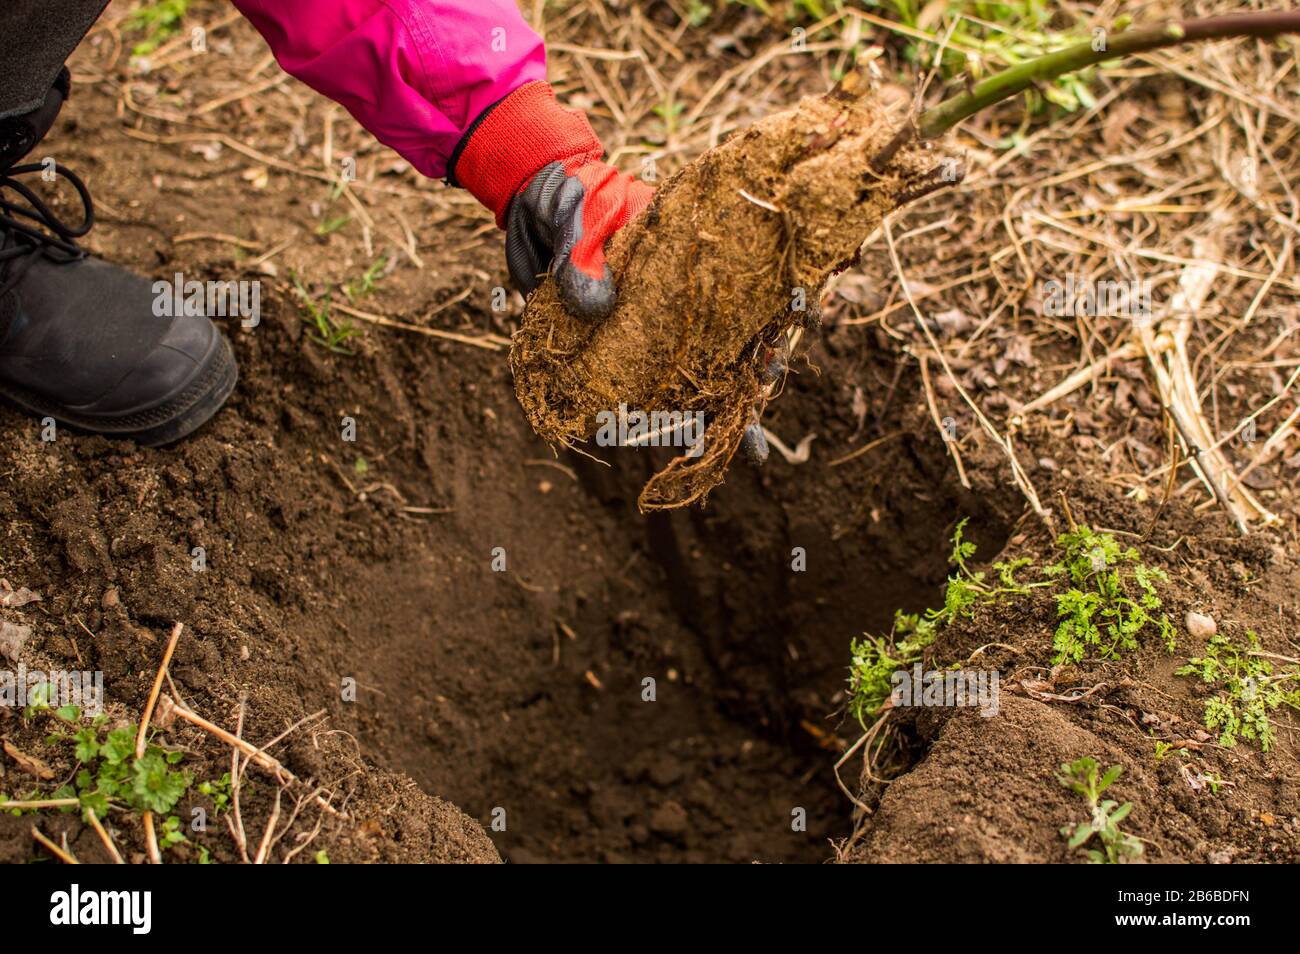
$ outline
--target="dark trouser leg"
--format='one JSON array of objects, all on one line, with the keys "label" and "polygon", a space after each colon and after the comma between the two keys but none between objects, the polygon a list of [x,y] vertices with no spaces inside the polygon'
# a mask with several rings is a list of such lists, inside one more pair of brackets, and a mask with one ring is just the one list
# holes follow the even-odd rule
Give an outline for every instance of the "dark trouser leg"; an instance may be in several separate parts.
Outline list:
[{"label": "dark trouser leg", "polygon": [[0,0],[0,120],[35,110],[41,106],[72,51],[86,34],[107,4],[107,0]]}]

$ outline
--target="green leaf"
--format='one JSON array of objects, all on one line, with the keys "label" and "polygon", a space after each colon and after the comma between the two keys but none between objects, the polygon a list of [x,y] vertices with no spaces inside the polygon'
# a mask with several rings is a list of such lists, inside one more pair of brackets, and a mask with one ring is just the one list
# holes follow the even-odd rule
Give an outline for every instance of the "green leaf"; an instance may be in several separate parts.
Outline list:
[{"label": "green leaf", "polygon": [[1096,792],[1100,793],[1108,788],[1122,773],[1122,766],[1116,765],[1109,768],[1102,777],[1097,786]]},{"label": "green leaf", "polygon": [[123,763],[132,756],[135,746],[135,727],[126,727],[110,731],[100,749],[99,755],[110,764],[116,764]]},{"label": "green leaf", "polygon": [[109,809],[109,801],[106,795],[99,791],[91,791],[80,794],[80,804],[83,810],[93,810],[98,817],[103,818],[107,816]]},{"label": "green leaf", "polygon": [[131,799],[133,806],[141,810],[149,810],[159,814],[165,814],[170,811],[189,786],[189,778],[183,773],[170,771],[159,749],[151,749],[134,762],[132,768]]},{"label": "green leaf", "polygon": [[77,732],[74,737],[76,741],[75,756],[81,763],[87,763],[96,758],[100,750],[95,730],[90,727]]}]

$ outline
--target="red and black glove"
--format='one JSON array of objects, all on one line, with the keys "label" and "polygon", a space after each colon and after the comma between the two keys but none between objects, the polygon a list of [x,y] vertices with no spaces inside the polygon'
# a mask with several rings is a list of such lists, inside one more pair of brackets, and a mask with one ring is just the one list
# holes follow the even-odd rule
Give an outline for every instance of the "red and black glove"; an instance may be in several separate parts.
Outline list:
[{"label": "red and black glove", "polygon": [[616,306],[616,290],[604,253],[605,241],[644,210],[653,195],[653,188],[599,160],[604,150],[583,113],[561,108],[549,83],[533,82],[523,85],[485,112],[468,132],[451,160],[449,180],[466,188],[495,215],[498,226],[507,230],[506,255],[511,279],[525,295],[537,288],[550,268],[554,273],[562,303],[574,314],[591,320],[606,317]]}]

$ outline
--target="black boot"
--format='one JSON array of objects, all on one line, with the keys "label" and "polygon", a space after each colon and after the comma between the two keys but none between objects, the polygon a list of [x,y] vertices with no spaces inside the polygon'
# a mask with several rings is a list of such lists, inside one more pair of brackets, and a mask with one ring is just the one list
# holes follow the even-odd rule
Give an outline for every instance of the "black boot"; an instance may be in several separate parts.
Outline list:
[{"label": "black boot", "polygon": [[151,447],[184,438],[214,415],[233,390],[238,372],[229,343],[207,316],[156,317],[154,289],[148,280],[90,256],[75,243],[93,225],[93,207],[85,186],[77,175],[56,165],[52,168],[75,188],[84,206],[84,220],[69,228],[17,177],[42,174],[45,164],[14,165],[46,133],[68,92],[65,72],[37,111],[0,122],[0,395],[39,417],[49,417],[89,432],[132,439]]}]

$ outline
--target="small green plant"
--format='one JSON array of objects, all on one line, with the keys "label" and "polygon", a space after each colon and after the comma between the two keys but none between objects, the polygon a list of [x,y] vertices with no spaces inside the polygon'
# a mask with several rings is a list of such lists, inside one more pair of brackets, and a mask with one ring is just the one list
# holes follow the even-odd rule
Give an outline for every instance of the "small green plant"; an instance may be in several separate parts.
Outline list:
[{"label": "small green plant", "polygon": [[686,11],[686,19],[688,24],[693,27],[700,27],[709,21],[713,13],[713,7],[702,0],[688,0]]},{"label": "small green plant", "polygon": [[1057,538],[1066,552],[1062,560],[1043,569],[1046,576],[1066,580],[1070,587],[1056,596],[1059,621],[1054,637],[1055,663],[1079,662],[1089,653],[1104,659],[1117,659],[1122,651],[1137,650],[1139,636],[1149,627],[1158,633],[1171,653],[1175,647],[1175,629],[1166,614],[1154,615],[1162,604],[1153,582],[1168,580],[1165,571],[1142,564],[1137,548],[1123,548],[1111,534],[1095,532],[1082,524]]},{"label": "small green plant", "polygon": [[1064,786],[1082,796],[1087,802],[1090,812],[1089,821],[1061,827],[1061,834],[1067,838],[1069,848],[1074,849],[1086,846],[1095,836],[1100,847],[1085,847],[1090,863],[1118,863],[1135,859],[1143,854],[1143,845],[1140,839],[1121,830],[1120,825],[1132,810],[1132,802],[1126,802],[1122,805],[1111,799],[1102,800],[1101,796],[1118,778],[1122,772],[1122,766],[1112,766],[1098,777],[1098,763],[1092,757],[1084,757],[1069,763],[1062,764],[1058,781]]},{"label": "small green plant", "polygon": [[[923,0],[868,0],[868,6],[880,7],[894,15],[910,34],[902,52],[905,60],[927,68],[933,60],[940,40],[944,40],[939,71],[946,81],[964,77],[975,82],[1002,66],[1013,66],[1088,37],[1078,28],[1064,33],[1048,29],[1059,9],[1043,0],[999,0],[995,2],[948,0],[937,5]],[[1029,90],[1026,95],[1029,115],[1041,114],[1052,104],[1068,112],[1092,107],[1096,101],[1089,89],[1097,70],[1092,69],[1056,77]],[[927,42],[915,37],[917,31],[933,37]],[[1015,144],[1013,137],[1001,145]],[[1115,30],[1126,24],[1117,23]]]},{"label": "small green plant", "polygon": [[53,695],[53,688],[48,682],[41,682],[29,688],[27,694],[27,704],[23,710],[23,717],[29,720],[33,718],[39,713],[50,710],[49,703]]},{"label": "small green plant", "polygon": [[670,92],[664,100],[652,108],[652,112],[663,122],[664,136],[661,141],[665,141],[676,133],[679,127],[680,118],[686,108],[686,104],[676,100]]},{"label": "small green plant", "polygon": [[190,0],[157,0],[157,2],[143,4],[127,17],[125,24],[126,30],[143,32],[145,36],[132,47],[132,55],[138,57],[147,56],[179,31],[181,22],[188,9]]},{"label": "small green plant", "polygon": [[66,786],[55,793],[55,797],[77,797],[83,808],[91,808],[101,817],[106,816],[112,803],[122,803],[135,810],[165,814],[171,810],[190,785],[187,773],[171,768],[183,758],[183,753],[166,751],[150,744],[140,758],[134,758],[136,726],[129,726],[108,732],[102,741],[97,738],[95,727],[80,730],[75,736],[77,759],[83,766],[76,775],[73,786]]},{"label": "small green plant", "polygon": [[1282,705],[1300,711],[1300,689],[1290,688],[1288,683],[1300,676],[1300,669],[1293,664],[1285,666],[1275,674],[1273,665],[1259,654],[1260,647],[1257,635],[1248,629],[1244,646],[1237,645],[1223,632],[1210,636],[1204,656],[1190,659],[1188,664],[1177,670],[1177,675],[1199,675],[1204,682],[1217,688],[1218,693],[1206,701],[1204,723],[1207,729],[1218,732],[1220,745],[1231,747],[1241,738],[1258,741],[1263,751],[1269,751],[1276,737],[1268,714]]},{"label": "small green plant", "polygon": [[1172,743],[1161,741],[1155,741],[1154,746],[1154,757],[1157,762],[1162,761],[1171,754],[1175,754],[1185,758],[1189,756],[1188,749],[1181,747],[1175,749]]},{"label": "small green plant", "polygon": [[331,863],[328,855],[326,849],[321,849],[316,852],[314,856],[314,860],[316,864],[327,865]]},{"label": "small green plant", "polygon": [[937,625],[928,610],[926,614],[905,614],[898,610],[895,615],[894,626],[888,638],[866,635],[860,640],[852,640],[850,646],[850,713],[865,727],[869,719],[877,714],[891,695],[893,674],[921,660],[923,652],[935,639]]},{"label": "small green plant", "polygon": [[200,783],[197,787],[198,791],[212,800],[214,807],[214,818],[229,809],[231,801],[231,775],[227,771],[220,779],[208,780]]},{"label": "small green plant", "polygon": [[[844,5],[844,0],[727,0],[728,3],[752,8],[772,20],[778,22],[812,22],[822,20],[833,10],[839,11]],[[869,5],[874,5],[871,0],[867,0]]]},{"label": "small green plant", "polygon": [[1175,645],[1175,630],[1166,613],[1156,614],[1162,604],[1154,583],[1168,579],[1164,571],[1143,564],[1136,548],[1123,549],[1111,534],[1095,532],[1081,525],[1057,538],[1065,553],[1060,561],[1042,569],[1042,579],[1028,583],[1020,578],[1033,562],[1026,558],[995,562],[990,573],[973,570],[969,564],[977,549],[965,536],[966,518],[954,530],[949,560],[955,570],[945,584],[942,607],[919,614],[896,613],[894,628],[888,637],[865,636],[850,643],[850,712],[861,722],[878,713],[890,695],[892,674],[919,661],[941,628],[960,618],[972,618],[979,607],[1019,599],[1042,587],[1066,587],[1055,595],[1060,621],[1054,636],[1055,663],[1080,661],[1090,654],[1109,660],[1137,648],[1139,636],[1148,630],[1158,633],[1171,653]]},{"label": "small green plant", "polygon": [[357,330],[351,322],[338,322],[332,317],[328,288],[324,295],[315,299],[307,290],[295,272],[292,276],[295,289],[303,308],[303,320],[315,327],[315,333],[309,335],[312,341],[329,351],[340,354],[352,355],[353,351],[344,343],[357,334]]},{"label": "small green plant", "polygon": [[157,834],[159,845],[162,850],[167,850],[177,845],[188,841],[181,828],[181,823],[179,818],[173,815],[165,818]]},{"label": "small green plant", "polygon": [[[136,726],[131,725],[104,732],[107,717],[101,714],[83,726],[80,709],[75,706],[65,706],[50,713],[59,726],[47,738],[47,743],[72,742],[74,756],[79,765],[71,783],[62,786],[46,797],[52,799],[76,799],[82,810],[91,809],[100,818],[106,817],[111,807],[121,807],[167,815],[191,785],[189,774],[172,767],[183,759],[184,753],[148,744],[140,757],[135,757]],[[76,807],[70,806],[62,810],[71,811]]]},{"label": "small green plant", "polygon": [[1048,582],[1022,583],[1015,578],[1017,572],[1030,565],[1031,561],[1026,558],[997,562],[991,565],[997,582],[987,580],[984,571],[972,571],[965,561],[976,553],[976,545],[963,537],[968,518],[963,518],[957,525],[951,539],[953,549],[948,560],[958,571],[947,580],[943,610],[931,613],[937,621],[945,624],[961,617],[972,617],[977,605],[1004,601],[1010,598],[1027,596],[1033,589],[1052,585]]},{"label": "small green plant", "polygon": [[325,237],[346,226],[351,220],[351,216],[348,214],[338,216],[325,218],[316,226],[315,231],[316,236]]},{"label": "small green plant", "polygon": [[878,712],[891,695],[893,673],[921,661],[924,651],[934,640],[940,628],[959,618],[971,618],[979,606],[1029,594],[1032,589],[1052,585],[1050,581],[1023,583],[1016,579],[1016,573],[1031,563],[1027,558],[993,563],[994,580],[990,580],[984,572],[971,570],[967,562],[976,553],[976,545],[964,537],[968,517],[957,523],[951,538],[952,549],[948,560],[956,570],[946,581],[943,607],[912,614],[896,612],[892,631],[887,638],[867,635],[850,643],[850,713],[863,724]]},{"label": "small green plant", "polygon": [[346,284],[343,289],[345,295],[351,303],[369,294],[378,284],[382,277],[382,272],[387,265],[388,259],[386,255],[382,255],[367,268],[359,278]]}]

